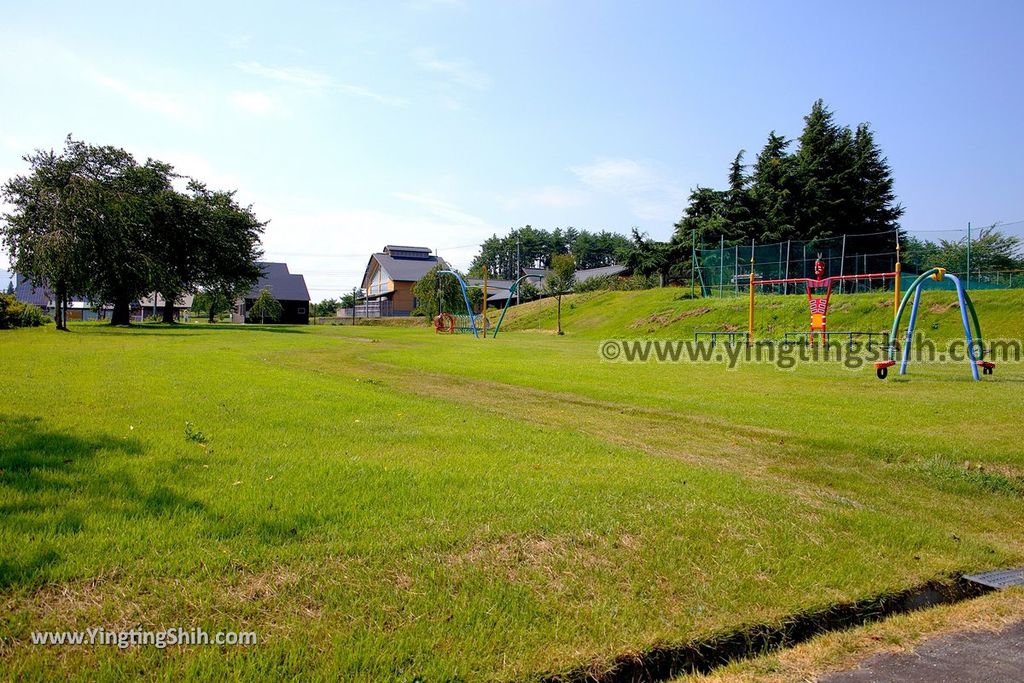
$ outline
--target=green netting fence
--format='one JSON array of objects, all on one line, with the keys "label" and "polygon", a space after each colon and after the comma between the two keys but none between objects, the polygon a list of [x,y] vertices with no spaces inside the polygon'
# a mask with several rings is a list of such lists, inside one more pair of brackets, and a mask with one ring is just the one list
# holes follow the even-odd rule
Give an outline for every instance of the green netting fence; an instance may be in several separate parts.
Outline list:
[{"label": "green netting fence", "polygon": [[[694,287],[709,297],[725,297],[746,293],[753,260],[754,277],[759,280],[814,277],[814,263],[820,258],[824,263],[826,276],[890,273],[895,270],[897,233],[892,232],[863,235],[848,235],[808,241],[791,240],[767,244],[726,244],[723,240],[716,245],[698,244]],[[963,268],[949,270],[964,281],[969,289],[999,289],[1024,287],[1024,270],[977,271],[974,267],[967,278],[965,263]],[[834,291],[847,293],[892,290],[895,280],[891,276],[839,282]],[[901,288],[905,288],[916,276],[913,258],[904,242],[901,252],[902,272]],[[759,291],[783,294],[805,291],[802,284],[759,285]],[[942,231],[942,235],[921,234],[925,238],[933,239],[964,240],[968,234],[964,231]],[[952,283],[929,281],[926,286],[931,289],[951,289]]]}]

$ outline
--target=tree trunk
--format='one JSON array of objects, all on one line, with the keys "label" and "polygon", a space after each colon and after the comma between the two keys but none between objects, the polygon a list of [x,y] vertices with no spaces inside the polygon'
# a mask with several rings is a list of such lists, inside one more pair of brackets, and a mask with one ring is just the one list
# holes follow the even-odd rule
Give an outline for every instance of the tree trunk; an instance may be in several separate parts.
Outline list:
[{"label": "tree trunk", "polygon": [[66,307],[65,303],[67,298],[66,292],[64,287],[58,285],[54,294],[55,311],[54,312],[56,329],[61,330],[66,330]]},{"label": "tree trunk", "polygon": [[211,300],[208,313],[208,323],[215,323],[216,307],[215,305]]},{"label": "tree trunk", "polygon": [[121,325],[130,325],[131,319],[130,302],[127,297],[121,296],[117,296],[114,300],[113,310],[111,317],[110,325],[114,326]]},{"label": "tree trunk", "polygon": [[175,323],[174,312],[174,301],[175,303],[179,295],[171,293],[173,294],[164,294],[164,304],[162,322],[168,324]]}]

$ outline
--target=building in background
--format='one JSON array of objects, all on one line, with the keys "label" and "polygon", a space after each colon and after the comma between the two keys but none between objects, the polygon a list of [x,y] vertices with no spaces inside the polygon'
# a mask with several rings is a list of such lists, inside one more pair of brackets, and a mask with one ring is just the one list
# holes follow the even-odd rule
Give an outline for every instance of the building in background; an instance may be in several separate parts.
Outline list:
[{"label": "building in background", "polygon": [[310,297],[303,274],[291,274],[286,263],[265,262],[259,264],[264,272],[254,287],[243,297],[237,301],[232,316],[232,322],[242,323],[247,322],[247,312],[265,287],[271,295],[281,303],[282,309],[281,319],[273,322],[281,324],[309,324]]},{"label": "building in background", "polygon": [[[163,295],[155,294],[143,298],[136,304],[132,306],[132,318],[137,322],[141,322],[147,318],[154,317],[162,319],[165,305],[165,300]],[[173,307],[174,311],[173,316],[175,320],[187,322],[189,318],[189,312],[194,300],[194,295],[188,294],[180,297],[175,301]]]},{"label": "building in background", "polygon": [[[47,287],[18,274],[14,274],[15,289],[14,294],[19,302],[38,306],[47,316],[54,317],[56,304],[53,292]],[[68,321],[108,320],[113,306],[102,304],[95,304],[77,295],[73,295],[67,303],[66,316]]]},{"label": "building in background", "polygon": [[386,245],[382,252],[371,254],[361,284],[365,299],[360,306],[368,317],[409,316],[418,304],[412,291],[414,284],[439,263],[444,264],[443,260],[431,254],[430,248],[390,245]]}]

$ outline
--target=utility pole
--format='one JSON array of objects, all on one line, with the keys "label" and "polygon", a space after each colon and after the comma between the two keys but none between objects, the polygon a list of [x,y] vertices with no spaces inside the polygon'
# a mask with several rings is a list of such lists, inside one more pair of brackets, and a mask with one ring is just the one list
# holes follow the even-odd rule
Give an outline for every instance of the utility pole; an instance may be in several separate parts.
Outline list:
[{"label": "utility pole", "polygon": [[487,312],[488,282],[488,271],[486,265],[482,266],[483,282],[483,291],[482,314],[483,336],[486,340],[487,332],[487,320],[486,316]]},{"label": "utility pole", "polygon": [[352,323],[353,328],[356,322],[356,308],[358,301],[357,292],[357,288],[353,286],[352,295],[352,318],[351,316]]},{"label": "utility pole", "polygon": [[[516,271],[514,281],[520,277],[521,273],[521,244],[519,231],[517,229],[516,238]],[[521,304],[519,289],[517,286],[516,291],[516,305]]]},{"label": "utility pole", "polygon": [[[844,234],[842,238],[841,258],[840,269],[840,276],[842,277],[844,274],[845,261],[846,241],[846,234]],[[840,280],[840,293],[845,292],[844,282],[843,280]]]}]

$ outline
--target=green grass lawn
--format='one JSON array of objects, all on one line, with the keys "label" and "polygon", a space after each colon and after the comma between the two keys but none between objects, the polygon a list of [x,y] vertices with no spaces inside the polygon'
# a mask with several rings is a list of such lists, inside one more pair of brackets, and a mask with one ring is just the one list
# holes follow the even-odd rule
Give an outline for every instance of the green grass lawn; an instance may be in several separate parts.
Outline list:
[{"label": "green grass lawn", "polygon": [[[892,590],[956,572],[1024,563],[1024,459],[1017,430],[1024,407],[1024,365],[998,366],[995,376],[973,384],[965,367],[920,365],[904,380],[817,362],[786,373],[766,364],[741,366],[604,363],[596,340],[606,335],[680,336],[707,321],[712,330],[731,317],[719,308],[660,322],[649,317],[708,305],[670,298],[669,291],[622,294],[605,318],[583,297],[567,304],[567,337],[511,331],[541,325],[550,301],[526,307],[498,340],[444,337],[416,328],[161,326],[115,329],[84,323],[65,335],[48,329],[0,332],[4,385],[0,424],[0,674],[9,678],[162,678],[526,679],[590,665],[598,670],[619,656]],[[259,646],[182,648],[44,647],[29,643],[30,631],[90,628],[256,630]],[[1012,336],[1020,324],[1021,299],[1000,292],[978,308],[997,336]],[[925,330],[949,338],[948,311],[935,310],[939,326]],[[881,305],[851,296],[850,307]],[[788,325],[786,301],[774,323]]]}]

